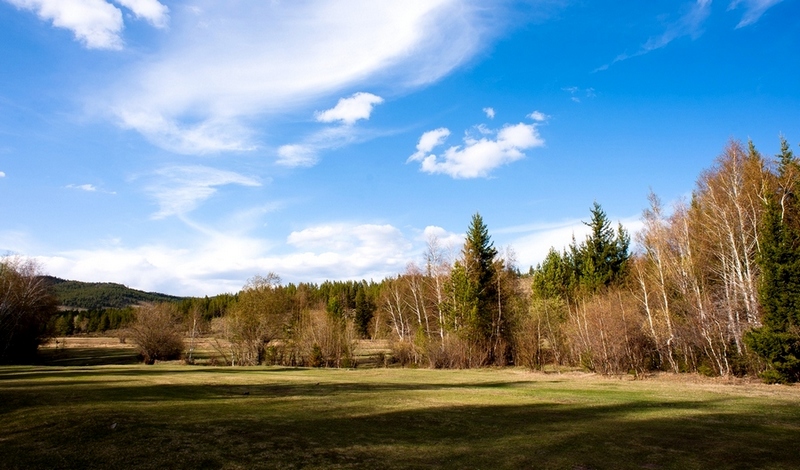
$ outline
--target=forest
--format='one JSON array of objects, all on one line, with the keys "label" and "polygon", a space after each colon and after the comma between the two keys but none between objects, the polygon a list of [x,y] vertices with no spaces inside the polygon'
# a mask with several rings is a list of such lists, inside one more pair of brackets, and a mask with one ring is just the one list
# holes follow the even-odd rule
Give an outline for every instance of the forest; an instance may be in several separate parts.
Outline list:
[{"label": "forest", "polygon": [[[754,145],[730,141],[711,166],[700,174],[690,200],[664,205],[656,194],[650,193],[641,231],[630,235],[619,223],[615,226],[597,201],[589,208],[586,239],[572,239],[563,250],[553,248],[540,264],[523,273],[517,267],[511,250],[497,250],[482,216],[477,212],[469,222],[463,247],[453,255],[431,237],[423,257],[400,274],[380,281],[330,281],[319,284],[283,284],[276,273],[253,276],[239,293],[207,298],[133,299],[127,304],[106,303],[92,310],[58,312],[46,281],[34,289],[24,280],[43,279],[31,262],[7,257],[0,266],[0,353],[6,360],[17,357],[19,334],[11,333],[13,325],[27,324],[26,337],[38,345],[49,333],[69,334],[127,328],[134,332],[154,331],[148,320],[179,336],[213,335],[226,341],[226,361],[238,365],[267,364],[355,367],[353,349],[358,339],[389,341],[392,361],[408,367],[455,368],[516,365],[536,369],[581,368],[603,374],[643,374],[653,371],[694,372],[712,376],[759,376],[769,382],[793,382],[800,379],[800,166],[786,139],[781,138],[781,151],[774,158],[761,155]],[[176,342],[171,352],[155,352],[151,359],[179,356],[182,343]],[[142,307],[139,300],[167,302]]]}]

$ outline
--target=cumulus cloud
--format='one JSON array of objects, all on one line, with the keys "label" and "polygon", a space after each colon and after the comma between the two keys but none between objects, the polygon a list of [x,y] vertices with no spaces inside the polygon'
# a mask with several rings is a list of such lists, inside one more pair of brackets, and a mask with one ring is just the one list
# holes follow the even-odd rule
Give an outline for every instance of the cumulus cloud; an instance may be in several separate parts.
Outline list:
[{"label": "cumulus cloud", "polygon": [[487,108],[483,108],[483,110],[486,115],[489,119],[494,119],[495,115],[495,111],[494,109],[490,107],[485,107]]},{"label": "cumulus cloud", "polygon": [[[411,0],[400,3],[354,0],[346,4],[321,0],[301,2],[219,2],[199,0],[190,8],[175,9],[171,14],[170,34],[164,38],[163,47],[121,76],[126,77],[112,86],[107,95],[96,98],[93,108],[110,112],[123,127],[138,131],[155,144],[172,151],[189,154],[252,150],[259,147],[254,120],[309,105],[312,101],[358,84],[379,82],[400,90],[427,84],[437,80],[471,57],[484,45],[495,29],[485,12],[457,0]],[[379,98],[365,92],[346,98],[336,107],[318,114],[323,121],[348,124],[367,117]]]},{"label": "cumulus cloud", "polygon": [[534,124],[519,123],[514,125],[507,124],[498,131],[492,131],[484,127],[478,128],[480,138],[473,137],[468,132],[463,141],[464,146],[450,146],[440,156],[430,153],[437,147],[443,144],[450,133],[448,129],[442,128],[424,133],[417,146],[417,150],[406,162],[419,161],[423,172],[434,174],[441,173],[456,178],[469,178],[486,177],[496,168],[523,158],[525,150],[545,145]]},{"label": "cumulus cloud", "polygon": [[439,128],[434,130],[423,133],[416,147],[417,151],[410,157],[408,161],[420,161],[436,147],[442,145],[450,134],[449,128]]},{"label": "cumulus cloud", "polygon": [[757,22],[768,9],[782,2],[784,0],[735,0],[730,3],[729,10],[735,9],[744,4],[745,12],[742,19],[738,24],[737,29]]},{"label": "cumulus cloud", "polygon": [[356,121],[369,119],[374,106],[383,103],[384,99],[371,93],[359,92],[347,98],[341,98],[335,107],[324,111],[315,113],[315,117],[317,121],[326,123],[339,122],[348,125],[353,125]]},{"label": "cumulus cloud", "polygon": [[6,177],[6,174],[4,172],[0,171],[0,178],[2,178]]},{"label": "cumulus cloud", "polygon": [[203,201],[207,200],[216,193],[218,187],[233,184],[252,187],[260,186],[262,184],[254,179],[234,172],[203,166],[174,166],[160,169],[155,172],[154,177],[155,181],[146,187],[146,192],[155,199],[159,206],[159,211],[152,216],[156,219],[160,219],[173,215],[182,215],[192,211]]},{"label": "cumulus cloud", "polygon": [[[78,41],[84,44],[88,49],[103,49],[120,50],[123,46],[121,35],[124,26],[122,11],[111,3],[105,0],[4,0],[18,8],[35,12],[40,19],[52,22],[54,27],[70,30]],[[117,0],[117,3],[131,10],[136,18],[143,18],[155,26],[164,28],[168,21],[168,8],[156,0]]]}]

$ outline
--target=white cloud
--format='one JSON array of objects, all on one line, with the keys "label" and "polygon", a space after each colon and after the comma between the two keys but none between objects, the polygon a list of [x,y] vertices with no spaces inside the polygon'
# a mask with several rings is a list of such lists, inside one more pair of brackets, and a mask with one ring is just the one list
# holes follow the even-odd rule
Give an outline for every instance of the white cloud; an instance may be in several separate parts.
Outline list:
[{"label": "white cloud", "polygon": [[432,236],[438,241],[438,245],[443,249],[452,253],[455,253],[463,244],[465,238],[463,234],[458,234],[450,232],[443,228],[438,226],[427,226],[423,231],[423,240],[428,241]]},{"label": "white cloud", "polygon": [[443,128],[427,132],[422,136],[417,146],[417,150],[407,161],[421,161],[421,171],[433,174],[442,173],[455,178],[466,178],[487,177],[491,171],[500,166],[522,159],[525,155],[523,151],[531,148],[543,146],[544,142],[541,138],[535,124],[520,123],[515,125],[506,125],[497,132],[494,139],[484,137],[476,138],[466,134],[463,146],[452,146],[445,150],[441,157],[430,153],[436,147],[443,144],[450,131]]},{"label": "white cloud", "polygon": [[379,280],[402,271],[408,262],[418,256],[413,246],[398,229],[390,225],[333,223],[311,227],[291,233],[288,237],[289,250],[279,253],[274,251],[274,243],[240,234],[220,233],[203,229],[200,237],[186,237],[179,246],[151,244],[134,247],[126,247],[118,241],[95,248],[69,251],[36,257],[44,266],[46,272],[59,277],[87,281],[114,281],[139,289],[179,295],[212,295],[223,292],[237,292],[247,279],[258,273],[276,272],[287,282],[321,282],[327,279],[372,279]]},{"label": "white cloud", "polygon": [[450,133],[449,129],[445,128],[440,128],[423,133],[416,147],[417,151],[407,161],[422,161],[425,157],[428,154],[436,147],[444,143],[447,137],[449,137]]},{"label": "white cloud", "polygon": [[[403,2],[377,2],[373,0],[354,0],[344,4],[319,0],[300,2],[220,2],[197,0],[194,9],[182,8],[172,10],[171,29],[161,50],[119,76],[126,77],[112,86],[108,96],[92,97],[94,108],[108,111],[117,118],[121,126],[136,130],[157,145],[172,151],[191,154],[214,152],[252,150],[259,147],[253,120],[309,105],[312,101],[360,84],[379,82],[400,90],[427,84],[437,80],[474,55],[498,29],[484,10],[458,0],[411,0]],[[320,114],[323,118],[348,123],[366,117],[375,100],[366,94],[350,103],[360,105],[345,109],[334,108]]]},{"label": "white cloud", "polygon": [[739,5],[744,4],[745,8],[745,12],[742,20],[738,23],[737,28],[740,28],[757,22],[766,11],[766,10],[780,3],[784,0],[733,0],[729,6],[729,10],[735,9],[739,7]]},{"label": "white cloud", "polygon": [[174,166],[160,169],[155,172],[156,181],[146,188],[146,192],[157,201],[160,209],[152,218],[159,219],[174,215],[182,215],[192,211],[202,202],[206,200],[216,193],[217,187],[232,184],[254,187],[262,185],[256,180],[230,171],[221,170],[203,166]]},{"label": "white cloud", "polygon": [[91,49],[121,49],[123,44],[120,35],[123,28],[122,14],[120,10],[104,0],[5,0],[18,8],[35,12],[42,20],[51,21],[54,26],[72,31],[76,39]]},{"label": "white cloud", "polygon": [[297,144],[287,144],[278,148],[278,154],[279,158],[276,163],[282,166],[291,167],[309,167],[315,165],[318,160],[317,149],[311,145]]},{"label": "white cloud", "polygon": [[[124,27],[122,11],[106,0],[4,0],[18,8],[35,12],[40,19],[52,22],[53,26],[72,31],[76,39],[90,49],[105,49],[118,50],[123,47],[123,41],[120,35]],[[168,21],[167,8],[156,0],[114,0],[119,4],[129,8],[137,18],[143,18],[155,26],[160,27],[165,27]]]},{"label": "white cloud", "polygon": [[483,108],[483,110],[486,115],[489,119],[494,119],[495,115],[495,111],[494,109],[490,107],[485,107],[487,108]]},{"label": "white cloud", "polygon": [[6,174],[4,172],[0,171],[0,178],[2,178],[6,177]]},{"label": "white cloud", "polygon": [[543,122],[547,120],[548,116],[543,113],[539,111],[535,111],[530,114],[527,117],[537,122]]},{"label": "white cloud", "polygon": [[315,113],[316,121],[329,123],[334,122],[340,122],[346,125],[352,125],[357,121],[363,119],[368,120],[375,105],[383,103],[384,99],[371,93],[359,92],[348,98],[341,98],[335,107],[324,111]]},{"label": "white cloud", "polygon": [[156,28],[165,28],[169,21],[169,9],[157,0],[112,0],[117,3],[131,10],[136,18],[143,19],[147,21]]},{"label": "white cloud", "polygon": [[95,192],[98,190],[97,189],[94,185],[90,184],[82,184],[80,185],[70,184],[65,187],[67,188],[80,190],[88,192]]}]

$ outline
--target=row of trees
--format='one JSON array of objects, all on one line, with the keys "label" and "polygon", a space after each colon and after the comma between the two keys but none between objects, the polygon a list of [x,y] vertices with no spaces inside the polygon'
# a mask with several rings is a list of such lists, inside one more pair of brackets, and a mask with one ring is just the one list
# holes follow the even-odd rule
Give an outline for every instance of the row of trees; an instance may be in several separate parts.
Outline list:
[{"label": "row of trees", "polygon": [[[552,249],[542,263],[523,276],[517,269],[511,250],[497,250],[479,213],[472,216],[462,249],[456,253],[431,238],[421,264],[410,263],[405,272],[377,283],[361,281],[282,285],[276,274],[252,278],[239,294],[181,301],[172,316],[186,320],[192,335],[207,329],[226,341],[225,353],[232,364],[270,363],[341,366],[352,363],[354,341],[359,338],[386,339],[392,344],[393,356],[402,362],[432,367],[475,367],[489,365],[523,364],[533,368],[575,366],[610,374],[656,370],[693,371],[716,375],[761,373],[770,381],[800,381],[800,165],[783,138],[777,159],[764,158],[753,146],[730,142],[711,168],[701,174],[691,199],[666,208],[655,194],[649,195],[649,206],[643,213],[643,228],[635,237],[635,250],[631,249],[632,239],[620,224],[615,228],[597,202],[590,210],[589,233],[584,240],[573,239],[562,252]],[[31,285],[33,304],[9,294],[21,288],[6,288],[0,311],[5,325],[25,311],[51,316],[52,299]],[[9,286],[33,280],[30,264],[5,260],[0,279]],[[26,335],[41,339],[41,329],[31,330]]]}]

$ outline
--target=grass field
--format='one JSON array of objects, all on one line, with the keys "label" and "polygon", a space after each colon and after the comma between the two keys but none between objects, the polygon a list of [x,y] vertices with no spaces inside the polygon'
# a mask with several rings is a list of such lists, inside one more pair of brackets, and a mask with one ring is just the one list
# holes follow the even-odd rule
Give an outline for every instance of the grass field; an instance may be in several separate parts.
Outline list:
[{"label": "grass field", "polygon": [[323,370],[319,369],[202,367],[167,363],[151,366],[132,364],[130,348],[75,348],[70,357],[50,355],[51,362],[91,364],[76,366],[1,366],[0,371],[0,468],[422,468],[549,468],[582,469],[800,468],[800,388],[726,382],[692,376],[663,376],[637,381],[598,377],[586,374],[534,374],[517,368],[457,371],[394,369]]}]

